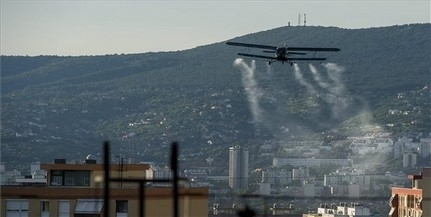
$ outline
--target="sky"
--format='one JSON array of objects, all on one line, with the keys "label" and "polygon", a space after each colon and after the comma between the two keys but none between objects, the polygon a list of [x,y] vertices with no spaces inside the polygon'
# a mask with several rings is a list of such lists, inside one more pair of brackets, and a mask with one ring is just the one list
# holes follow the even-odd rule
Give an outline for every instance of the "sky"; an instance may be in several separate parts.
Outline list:
[{"label": "sky", "polygon": [[185,50],[200,46],[228,40],[232,38],[256,32],[264,31],[288,25],[298,25],[298,18],[301,14],[301,26],[306,13],[306,26],[332,26],[351,29],[377,27],[418,23],[430,23],[430,0],[331,0],[323,0],[247,1],[243,0],[231,1],[147,1],[141,0],[127,1],[105,0],[25,0],[1,0],[1,14],[0,39],[1,55],[27,55],[31,56],[44,55],[76,56],[85,55],[125,54]]}]

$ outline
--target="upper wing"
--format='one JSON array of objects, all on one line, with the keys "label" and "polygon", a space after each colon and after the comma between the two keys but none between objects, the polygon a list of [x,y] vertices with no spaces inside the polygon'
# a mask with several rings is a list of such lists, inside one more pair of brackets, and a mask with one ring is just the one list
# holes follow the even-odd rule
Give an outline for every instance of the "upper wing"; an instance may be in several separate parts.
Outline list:
[{"label": "upper wing", "polygon": [[338,48],[322,48],[306,47],[287,47],[287,50],[294,51],[328,51],[337,52],[341,50]]},{"label": "upper wing", "polygon": [[267,59],[274,60],[277,58],[273,57],[267,56],[258,55],[250,54],[243,53],[239,53],[236,55],[250,57],[262,58]]},{"label": "upper wing", "polygon": [[277,50],[277,47],[275,46],[264,45],[254,44],[245,43],[233,42],[226,42],[227,45],[235,46],[250,47],[255,48],[268,49],[273,50]]}]

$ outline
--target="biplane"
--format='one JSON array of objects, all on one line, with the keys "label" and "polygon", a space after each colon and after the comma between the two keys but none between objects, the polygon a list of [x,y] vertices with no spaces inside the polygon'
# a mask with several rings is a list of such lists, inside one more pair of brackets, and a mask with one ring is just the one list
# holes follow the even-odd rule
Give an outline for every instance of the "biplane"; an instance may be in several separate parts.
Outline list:
[{"label": "biplane", "polygon": [[[316,52],[337,52],[341,50],[338,48],[311,47],[292,47],[284,46],[280,47],[268,45],[255,44],[236,42],[231,42],[229,41],[225,43],[228,45],[254,48],[258,48],[263,49],[262,52],[267,53],[273,53],[273,56],[269,56],[247,53],[237,53],[237,55],[247,57],[259,58],[268,60],[268,65],[274,62],[279,61],[283,63],[287,62],[291,65],[297,62],[321,62],[326,60],[326,58],[315,57]],[[311,53],[309,52],[314,52],[313,57],[299,57],[299,55],[306,55]]]}]

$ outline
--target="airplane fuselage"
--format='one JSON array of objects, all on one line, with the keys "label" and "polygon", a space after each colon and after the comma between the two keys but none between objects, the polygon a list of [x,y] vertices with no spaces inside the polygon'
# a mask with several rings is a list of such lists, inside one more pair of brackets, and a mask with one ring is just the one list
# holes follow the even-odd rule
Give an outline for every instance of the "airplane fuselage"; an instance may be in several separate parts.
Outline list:
[{"label": "airplane fuselage", "polygon": [[275,53],[275,56],[277,60],[283,62],[283,63],[288,61],[287,54],[287,52],[286,47],[278,47]]}]

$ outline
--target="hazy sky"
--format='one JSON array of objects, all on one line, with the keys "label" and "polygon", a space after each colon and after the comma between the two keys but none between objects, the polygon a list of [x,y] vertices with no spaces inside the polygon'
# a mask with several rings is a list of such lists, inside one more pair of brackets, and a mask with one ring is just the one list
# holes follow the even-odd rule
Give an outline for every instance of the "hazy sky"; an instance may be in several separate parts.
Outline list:
[{"label": "hazy sky", "polygon": [[293,25],[298,25],[298,15],[306,13],[307,26],[334,26],[344,28],[364,28],[430,22],[430,0],[393,0],[389,1],[377,0],[348,0],[280,1],[153,1],[136,0],[132,1],[96,0],[89,1],[79,0],[29,0],[25,1],[15,0],[1,0],[1,55],[90,55],[142,53],[152,51],[172,51],[188,49],[198,46],[227,40],[242,35],[271,29],[287,25],[289,21]]}]

